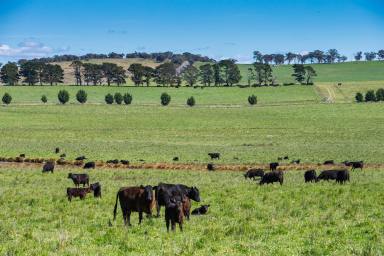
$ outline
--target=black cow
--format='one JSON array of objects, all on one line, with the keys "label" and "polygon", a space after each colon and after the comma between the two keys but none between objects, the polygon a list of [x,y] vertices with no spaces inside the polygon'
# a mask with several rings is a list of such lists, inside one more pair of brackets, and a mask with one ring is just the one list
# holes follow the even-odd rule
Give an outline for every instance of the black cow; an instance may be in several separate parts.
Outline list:
[{"label": "black cow", "polygon": [[70,179],[72,179],[74,183],[78,188],[81,183],[84,187],[85,185],[89,186],[89,175],[87,174],[75,174],[69,173],[67,178]]},{"label": "black cow", "polygon": [[150,217],[152,214],[152,208],[154,207],[155,201],[153,195],[153,190],[152,186],[142,186],[138,187],[124,187],[120,189],[117,193],[116,197],[116,201],[113,212],[114,216],[114,220],[116,220],[117,208],[118,198],[119,200],[122,211],[125,225],[131,226],[130,219],[131,212],[139,212],[139,224],[141,224],[143,217],[143,213],[147,213]]},{"label": "black cow", "polygon": [[343,184],[348,181],[350,180],[349,177],[349,171],[347,170],[339,170],[337,173],[336,182],[342,184]]},{"label": "black cow", "polygon": [[91,192],[91,189],[89,188],[67,188],[67,193],[68,201],[71,201],[72,199],[72,197],[79,197],[82,201],[86,196],[86,194]]},{"label": "black cow", "polygon": [[129,165],[130,161],[129,163],[129,160],[120,160],[120,163],[125,165]]},{"label": "black cow", "polygon": [[251,169],[247,171],[244,175],[245,179],[249,178],[250,179],[255,179],[256,177],[260,177],[264,176],[264,172],[263,169]]},{"label": "black cow", "polygon": [[207,170],[210,171],[214,171],[215,169],[215,165],[212,163],[208,163],[207,166]]},{"label": "black cow", "polygon": [[277,161],[283,161],[283,157],[279,157],[278,156]]},{"label": "black cow", "polygon": [[173,157],[173,161],[179,161],[179,157]]},{"label": "black cow", "polygon": [[309,170],[305,172],[304,175],[305,180],[306,184],[308,182],[316,182],[317,178],[317,175],[315,170]]},{"label": "black cow", "polygon": [[50,162],[46,162],[43,167],[42,171],[43,173],[45,172],[49,172],[53,173],[55,166],[54,162],[48,161]]},{"label": "black cow", "polygon": [[283,156],[285,157],[282,159],[287,160],[290,158],[288,156]]},{"label": "black cow", "polygon": [[202,206],[193,210],[191,214],[194,215],[203,215],[207,213],[208,211],[208,207],[209,209],[210,205],[202,205]]},{"label": "black cow", "polygon": [[323,165],[333,165],[334,164],[334,160],[328,160],[324,161]]},{"label": "black cow", "polygon": [[93,162],[89,162],[85,163],[84,167],[82,168],[85,169],[95,169],[95,162],[91,161]]},{"label": "black cow", "polygon": [[208,154],[211,158],[211,160],[216,159],[220,159],[220,153],[208,153]]},{"label": "black cow", "polygon": [[178,200],[175,200],[175,198],[171,198],[169,203],[165,206],[165,219],[167,231],[169,231],[169,227],[171,223],[171,230],[175,232],[175,227],[177,222],[179,225],[180,231],[183,231],[183,224],[184,214],[183,205],[182,201]]},{"label": "black cow", "polygon": [[276,170],[279,165],[279,163],[277,162],[274,162],[270,163],[269,167],[270,165],[270,170],[272,171],[276,171]]},{"label": "black cow", "polygon": [[21,158],[25,158],[26,155],[24,154],[20,154],[19,157]]},{"label": "black cow", "polygon": [[82,160],[88,159],[84,156],[80,156],[75,159],[75,160],[80,161],[84,161]]},{"label": "black cow", "polygon": [[60,153],[60,148],[56,147],[58,148],[55,148],[55,152],[56,154]]},{"label": "black cow", "polygon": [[100,197],[101,199],[101,186],[99,182],[95,183],[94,183],[90,185],[90,189],[94,192],[94,197]]},{"label": "black cow", "polygon": [[113,159],[115,160],[107,160],[106,163],[109,164],[119,164],[119,160],[117,159]]},{"label": "black cow", "polygon": [[272,183],[277,182],[279,182],[281,186],[283,183],[283,172],[281,171],[273,171],[271,172],[265,173],[263,177],[262,177],[260,181],[260,185]]},{"label": "black cow", "polygon": [[60,156],[61,158],[65,158],[66,156],[65,152],[64,154],[61,154]]},{"label": "black cow", "polygon": [[300,164],[301,160],[299,159],[295,160],[292,160],[291,163],[294,164]]},{"label": "black cow", "polygon": [[161,206],[166,206],[170,201],[170,199],[176,196],[183,198],[183,196],[187,196],[188,198],[197,202],[200,202],[200,195],[199,191],[197,187],[189,187],[185,185],[181,184],[171,184],[159,183],[159,185],[155,187],[155,194],[156,202],[157,214],[158,218],[160,216],[160,212]]},{"label": "black cow", "polygon": [[352,166],[351,170],[353,171],[354,170],[358,168],[359,169],[363,170],[364,164],[364,162],[362,161],[347,161],[343,162],[345,165],[346,166],[350,166],[348,167]]},{"label": "black cow", "polygon": [[332,180],[336,180],[337,176],[337,174],[338,170],[324,170],[324,172],[323,170],[317,178],[317,181],[324,180],[328,180],[326,181]]}]

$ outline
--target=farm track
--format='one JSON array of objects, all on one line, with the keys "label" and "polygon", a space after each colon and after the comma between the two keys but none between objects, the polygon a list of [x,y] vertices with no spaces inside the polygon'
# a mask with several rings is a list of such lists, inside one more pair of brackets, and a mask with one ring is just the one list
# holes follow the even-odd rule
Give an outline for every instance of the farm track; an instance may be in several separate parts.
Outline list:
[{"label": "farm track", "polygon": [[[127,165],[119,164],[107,164],[101,161],[96,161],[96,169],[101,170],[121,169],[134,170],[146,169],[161,170],[180,170],[203,171],[207,170],[206,164],[186,163],[136,163]],[[289,164],[282,163],[278,168],[278,170],[287,171],[298,171],[314,169],[317,170],[326,170],[346,168],[343,164],[325,165],[317,163]],[[265,170],[269,170],[269,164],[262,164],[257,163],[253,164],[215,164],[215,171],[226,171],[243,172],[251,168],[260,168]],[[0,168],[27,168],[29,169],[42,168],[43,163],[20,162],[2,161],[0,164]],[[69,161],[64,164],[56,164],[55,170],[66,170],[75,168],[78,169],[82,169],[83,163],[74,161],[72,162]],[[364,169],[384,169],[384,164],[380,163],[369,163],[364,165]]]}]

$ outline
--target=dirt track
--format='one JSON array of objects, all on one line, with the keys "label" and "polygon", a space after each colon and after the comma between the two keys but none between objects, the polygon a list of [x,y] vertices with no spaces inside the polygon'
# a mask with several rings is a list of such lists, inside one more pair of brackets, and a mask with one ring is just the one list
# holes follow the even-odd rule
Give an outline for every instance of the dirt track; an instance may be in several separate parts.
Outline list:
[{"label": "dirt track", "polygon": [[[133,163],[128,165],[118,164],[107,164],[100,161],[96,161],[96,169],[108,170],[113,169],[142,169],[165,170],[182,170],[203,171],[207,171],[206,164],[182,163]],[[305,170],[313,169],[318,170],[333,169],[346,168],[343,164],[325,165],[314,163],[304,163],[302,164],[282,164],[278,168],[278,170],[286,171]],[[220,171],[238,171],[243,172],[251,168],[256,168],[269,169],[269,164],[215,164],[215,170]],[[25,168],[29,169],[42,168],[43,163],[19,162],[2,161],[0,164],[0,168]],[[82,169],[82,162],[70,161],[64,164],[56,164],[56,170],[65,169]],[[364,169],[384,169],[384,164],[374,164],[370,163],[364,165]]]}]

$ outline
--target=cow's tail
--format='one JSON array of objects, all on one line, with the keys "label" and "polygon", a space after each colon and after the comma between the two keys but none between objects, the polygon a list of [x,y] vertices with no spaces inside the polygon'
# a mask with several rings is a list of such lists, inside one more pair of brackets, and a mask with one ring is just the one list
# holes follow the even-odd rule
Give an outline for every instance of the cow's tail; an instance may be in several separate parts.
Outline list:
[{"label": "cow's tail", "polygon": [[116,200],[113,213],[114,217],[113,221],[114,220],[115,222],[116,218],[117,210],[117,205],[118,201],[119,191],[116,196]]}]

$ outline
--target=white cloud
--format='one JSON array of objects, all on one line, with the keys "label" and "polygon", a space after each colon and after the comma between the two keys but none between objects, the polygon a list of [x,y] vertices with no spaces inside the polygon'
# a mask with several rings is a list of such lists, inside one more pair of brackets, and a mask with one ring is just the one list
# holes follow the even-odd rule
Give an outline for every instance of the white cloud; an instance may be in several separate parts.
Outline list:
[{"label": "white cloud", "polygon": [[29,39],[27,40],[22,41],[24,42],[19,43],[17,47],[11,47],[10,45],[4,44],[0,44],[0,57],[19,58],[32,58],[45,57],[51,55],[54,51],[52,48],[47,46],[42,43],[38,42],[34,40]]}]

